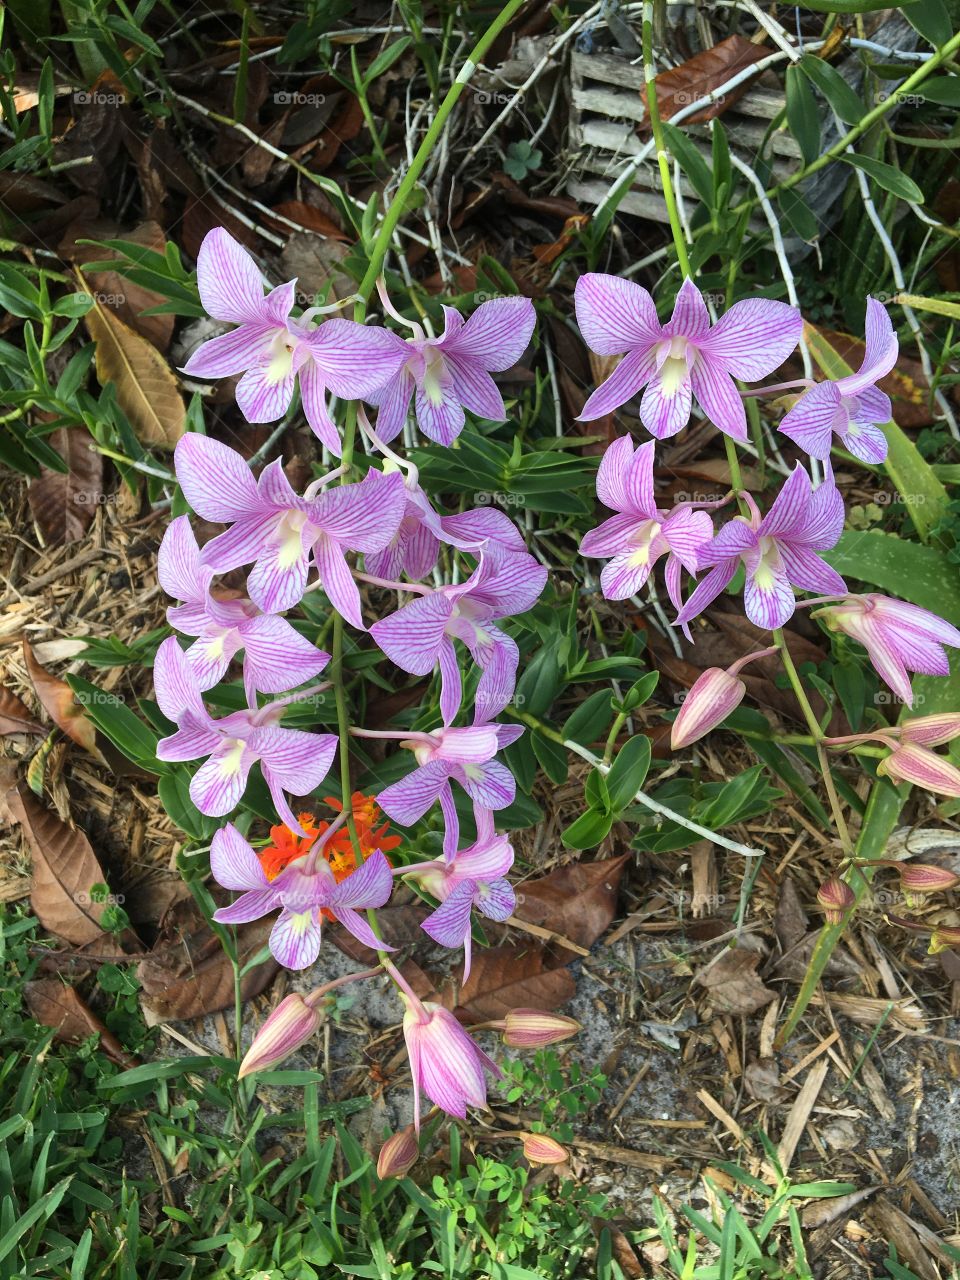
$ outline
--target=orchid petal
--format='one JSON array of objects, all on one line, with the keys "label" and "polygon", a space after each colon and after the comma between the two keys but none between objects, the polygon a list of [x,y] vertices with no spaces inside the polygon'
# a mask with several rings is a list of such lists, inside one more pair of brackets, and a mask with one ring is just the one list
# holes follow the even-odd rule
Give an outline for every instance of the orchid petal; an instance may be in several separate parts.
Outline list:
[{"label": "orchid petal", "polygon": [[612,374],[589,396],[576,421],[594,421],[611,413],[631,400],[652,377],[656,368],[655,353],[650,349],[637,348],[629,351],[619,363]]},{"label": "orchid petal", "polygon": [[180,371],[190,378],[214,379],[234,376],[267,359],[277,332],[275,328],[265,326],[262,322],[242,324],[237,328],[227,333],[202,342],[191,355]]},{"label": "orchid petal", "polygon": [[742,397],[732,378],[714,358],[703,353],[695,362],[690,374],[692,392],[705,415],[712,422],[726,435],[739,442],[746,442],[748,436],[745,410]]},{"label": "orchid petal", "polygon": [[533,332],[536,317],[533,304],[529,298],[516,296],[492,299],[482,303],[459,329],[449,335],[445,333],[439,345],[445,356],[455,357],[458,361],[473,361],[485,371],[504,371],[517,363],[528,345]]},{"label": "orchid petal", "polygon": [[747,381],[756,381],[766,376],[782,364],[796,347],[802,334],[803,318],[797,309],[782,302],[757,297],[740,300],[721,316],[706,338],[700,340],[701,351],[735,377]]},{"label": "orchid petal", "polygon": [[315,963],[319,954],[321,942],[321,930],[314,908],[297,914],[284,908],[272,929],[269,940],[270,950],[276,959],[288,969],[302,970]]},{"label": "orchid petal", "polygon": [[209,437],[188,433],[178,441],[174,456],[177,477],[189,505],[204,519],[224,523],[246,518],[259,513],[256,483],[248,465],[236,451]]},{"label": "orchid petal", "polygon": [[201,302],[205,311],[216,319],[240,324],[262,322],[264,315],[264,287],[262,275],[251,255],[221,226],[208,232],[201,244],[197,261],[197,279]]},{"label": "orchid petal", "polygon": [[441,590],[418,598],[370,627],[370,633],[377,644],[390,659],[404,671],[421,676],[429,674],[437,664],[445,630],[453,611],[453,603]]},{"label": "orchid petal", "polygon": [[575,290],[575,305],[578,324],[587,346],[599,355],[610,356],[633,350],[649,350],[661,338],[661,329],[652,297],[647,290],[629,280],[603,273],[585,273],[578,278]]}]

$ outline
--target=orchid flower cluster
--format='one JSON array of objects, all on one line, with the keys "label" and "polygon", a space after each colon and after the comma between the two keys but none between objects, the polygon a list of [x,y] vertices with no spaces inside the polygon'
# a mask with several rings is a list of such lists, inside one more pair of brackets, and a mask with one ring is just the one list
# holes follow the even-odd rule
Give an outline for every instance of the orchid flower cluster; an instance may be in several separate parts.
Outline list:
[{"label": "orchid flower cluster", "polygon": [[[160,646],[155,665],[156,700],[176,730],[159,744],[161,760],[203,762],[191,778],[190,797],[201,814],[226,819],[236,809],[258,765],[280,820],[268,858],[229,820],[213,836],[209,858],[215,881],[239,896],[214,917],[226,925],[274,917],[269,947],[282,966],[301,971],[317,961],[324,921],[335,921],[378,956],[378,966],[340,981],[387,973],[400,993],[419,1132],[421,1093],[450,1116],[486,1103],[486,1077],[500,1071],[448,1009],[419,999],[381,937],[375,913],[388,902],[397,876],[408,877],[436,901],[421,928],[439,946],[464,950],[464,981],[470,976],[473,913],[498,922],[511,918],[516,900],[509,878],[515,854],[496,817],[514,801],[515,781],[500,753],[525,730],[503,716],[514,695],[520,653],[503,620],[528,610],[544,591],[547,573],[504,512],[486,507],[441,516],[420,485],[417,469],[389,446],[413,421],[438,446],[453,446],[469,412],[499,422],[507,415],[492,373],[510,368],[526,349],[534,329],[534,305],[523,296],[483,301],[467,319],[448,306],[439,338],[401,317],[379,285],[385,316],[411,329],[408,335],[310,310],[294,317],[295,281],[267,291],[255,262],[224,229],[204,240],[197,265],[200,297],[210,316],[234,328],[200,345],[183,370],[194,379],[240,376],[235,397],[248,422],[273,422],[288,412],[298,391],[307,421],[329,454],[345,461],[297,491],[276,458],[256,478],[240,453],[206,435],[186,434],[175,449],[176,477],[195,516],[222,529],[200,546],[188,515],[172,520],[159,553],[159,581],[174,601],[168,620],[190,643],[171,637]],[[689,278],[680,288],[671,320],[662,325],[649,291],[611,275],[586,274],[576,284],[576,317],[589,347],[600,356],[623,358],[583,407],[585,421],[611,414],[641,392],[639,419],[652,438],[636,447],[628,435],[613,441],[599,465],[597,497],[613,514],[583,538],[582,555],[605,560],[600,587],[610,601],[634,597],[663,558],[666,591],[685,635],[706,607],[742,576],[745,616],[775,634],[799,607],[815,605],[826,626],[860,641],[881,678],[910,704],[910,672],[947,674],[946,646],[960,647],[960,631],[924,610],[878,595],[853,595],[823,556],[839,539],[845,515],[829,462],[832,440],[870,463],[883,460],[889,401],[876,385],[898,357],[896,337],[881,303],[868,299],[866,353],[860,371],[836,382],[742,387],[766,378],[797,348],[803,321],[797,309],[765,298],[746,298],[712,323],[705,299]],[[427,731],[386,732],[340,723],[340,735],[293,729],[282,723],[286,709],[331,687],[318,679],[332,662],[290,614],[314,590],[322,590],[339,623],[364,633],[398,669],[419,677],[439,675],[439,724]],[[742,487],[716,502],[657,503],[654,480],[655,444],[683,430],[694,403],[734,443],[747,438],[744,396],[803,388],[781,424],[783,433],[824,466],[825,476],[798,463],[766,510]],[[290,803],[319,789],[347,736],[397,741],[413,755],[413,769],[367,802],[365,822],[343,808],[332,822],[318,824]],[[315,1033],[329,986],[285,998],[257,1034],[240,1074],[275,1066]],[[741,666],[780,648],[775,645],[700,678],[673,726],[675,748],[684,748],[723,721],[744,695]],[[886,772],[920,782],[931,774],[932,747],[955,732],[909,729],[874,735],[890,752]],[[408,828],[437,807],[443,824],[441,857],[394,867],[387,855],[397,844],[378,814]],[[508,1044],[538,1047],[574,1033],[573,1020],[533,1010],[516,1010],[498,1026]],[[328,394],[349,403],[369,448],[357,468],[332,415]],[[241,661],[246,707],[216,716],[206,704],[235,661]],[[365,616],[361,584],[397,594],[398,606],[380,617]],[[381,1157],[388,1172],[403,1167],[415,1139],[395,1135]],[[472,707],[464,706],[464,657],[477,673]],[[473,809],[474,838],[461,842],[463,798]],[[246,568],[245,594],[221,580]],[[377,410],[373,426],[361,401]],[[443,581],[440,562],[456,571]]]},{"label": "orchid flower cluster", "polygon": [[[533,335],[534,308],[526,297],[484,301],[468,319],[446,306],[444,332],[438,339],[414,325],[412,337],[343,319],[321,319],[321,308],[294,317],[295,281],[266,292],[256,263],[222,228],[205,237],[198,259],[199,291],[205,310],[234,329],[202,343],[183,371],[198,379],[240,375],[236,402],[249,422],[272,422],[289,410],[297,388],[308,422],[327,450],[344,453],[327,394],[357,403],[357,418],[370,443],[369,465],[361,480],[340,465],[297,492],[276,458],[256,478],[239,452],[205,435],[187,434],[178,443],[174,462],[180,487],[195,516],[222,529],[200,546],[189,516],[177,516],[160,546],[158,577],[168,595],[170,623],[190,641],[185,648],[175,636],[160,644],[154,677],[160,711],[177,727],[157,748],[162,761],[203,761],[190,782],[190,797],[200,814],[226,819],[238,806],[258,765],[282,825],[272,830],[273,846],[261,851],[229,820],[212,836],[210,870],[220,886],[239,895],[214,918],[224,925],[273,917],[269,949],[284,967],[302,971],[318,960],[324,921],[335,921],[379,957],[379,967],[395,980],[406,1014],[402,1020],[413,1074],[416,1129],[420,1123],[420,1092],[450,1115],[486,1104],[486,1073],[501,1074],[473,1038],[444,1007],[422,1002],[387,954],[394,949],[379,934],[375,911],[389,901],[396,876],[418,882],[437,901],[423,923],[424,934],[444,948],[464,948],[464,981],[469,977],[473,912],[504,922],[513,913],[516,897],[508,879],[515,853],[495,817],[515,796],[514,777],[499,757],[524,727],[497,720],[513,698],[519,661],[518,645],[499,624],[538,600],[548,571],[527,551],[523,536],[498,509],[480,508],[441,517],[421,488],[415,466],[394,454],[388,444],[402,430],[412,403],[418,426],[431,441],[452,445],[470,412],[499,421],[506,417],[492,374],[516,363]],[[314,793],[328,774],[340,744],[336,734],[297,730],[282,724],[289,707],[323,693],[330,684],[314,683],[331,660],[288,616],[312,590],[322,590],[332,609],[350,627],[365,633],[397,667],[419,677],[440,671],[440,724],[430,732],[389,733],[348,726],[355,738],[399,739],[415,766],[407,775],[369,800],[354,795],[354,811],[317,826],[311,814],[295,813],[289,797]],[[327,986],[304,998],[288,995],[262,1028],[245,1060],[241,1074],[278,1063],[315,1032]],[[444,830],[441,857],[395,868],[386,855],[400,841],[376,825],[380,811],[401,826],[411,826],[439,804]],[[573,1033],[572,1020],[530,1010],[502,1028],[510,1043],[540,1045]],[[215,716],[207,704],[235,660],[241,661],[246,707]],[[395,592],[408,602],[375,620],[365,619],[359,583]],[[466,566],[461,581],[436,582],[441,545]],[[478,671],[473,708],[465,708],[460,647]],[[456,791],[473,806],[472,843],[461,843]],[[247,568],[245,593],[224,585],[223,576]],[[340,839],[350,818],[359,846],[347,856]],[[375,430],[359,401],[379,407]],[[369,820],[361,824],[357,801],[367,806]],[[383,293],[387,315],[402,321]]]}]

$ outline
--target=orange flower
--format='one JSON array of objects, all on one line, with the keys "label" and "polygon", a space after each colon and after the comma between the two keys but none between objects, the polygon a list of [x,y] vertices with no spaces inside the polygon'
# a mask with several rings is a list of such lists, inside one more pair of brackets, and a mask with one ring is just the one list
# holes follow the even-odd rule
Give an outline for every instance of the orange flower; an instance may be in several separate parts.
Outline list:
[{"label": "orange flower", "polygon": [[[299,814],[298,819],[307,835],[306,839],[297,836],[284,825],[271,828],[271,845],[260,851],[258,856],[267,878],[273,880],[289,863],[305,854],[317,838],[329,829],[330,823],[326,821],[316,822],[312,814]],[[355,792],[352,796],[353,817],[364,858],[377,849],[387,853],[401,844],[401,837],[388,834],[389,823],[378,824],[382,815],[374,797]],[[339,883],[356,868],[356,859],[348,828],[344,826],[337,829],[323,847],[323,855]],[[324,802],[337,812],[342,812],[341,800],[329,796]]]}]

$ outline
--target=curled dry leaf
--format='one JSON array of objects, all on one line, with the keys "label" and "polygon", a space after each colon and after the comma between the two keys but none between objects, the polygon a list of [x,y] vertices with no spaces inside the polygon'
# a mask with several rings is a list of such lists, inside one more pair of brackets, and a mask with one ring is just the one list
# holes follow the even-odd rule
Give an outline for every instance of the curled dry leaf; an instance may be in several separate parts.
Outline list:
[{"label": "curled dry leaf", "polygon": [[696,981],[708,990],[712,1003],[718,1011],[739,1014],[750,1014],[767,1005],[776,998],[776,992],[766,987],[756,972],[760,958],[758,953],[741,948],[734,948],[722,953],[716,961],[700,971],[696,976]]},{"label": "curled dry leaf", "polygon": [[603,933],[614,918],[620,882],[630,853],[616,858],[588,863],[573,863],[555,870],[543,877],[525,882],[518,888],[516,917],[549,930],[583,947],[590,947]]},{"label": "curled dry leaf", "polygon": [[555,1010],[575,996],[576,985],[570,970],[562,963],[566,954],[557,949],[520,943],[481,949],[475,948],[469,981],[461,988],[458,1008],[472,1020],[486,1021],[503,1017],[510,1009],[526,1007]]},{"label": "curled dry leaf", "polygon": [[30,509],[48,545],[61,545],[79,540],[91,525],[103,490],[103,457],[95,448],[91,437],[84,427],[59,428],[47,440],[66,462],[69,471],[65,474],[42,467],[40,475],[29,483],[28,494]]},{"label": "curled dry leaf", "polygon": [[34,1020],[41,1025],[55,1030],[57,1041],[72,1044],[80,1043],[93,1034],[99,1035],[100,1050],[119,1067],[130,1068],[137,1065],[137,1059],[127,1054],[120,1043],[80,997],[73,986],[67,985],[58,977],[33,980],[25,984],[24,993],[27,1008]]},{"label": "curled dry leaf", "polygon": [[69,826],[39,801],[27,787],[19,786],[8,793],[7,800],[12,815],[21,825],[32,855],[31,906],[44,928],[55,935],[77,946],[96,944],[114,950],[112,937],[104,932],[100,923],[105,906],[92,900],[91,890],[95,885],[104,883],[104,873],[86,837],[78,830]]},{"label": "curled dry leaf", "polygon": [[22,700],[14,693],[5,687],[0,687],[0,736],[23,734],[44,736],[46,731],[33,716]]},{"label": "curled dry leaf", "polygon": [[96,729],[82,705],[78,703],[73,692],[65,682],[47,671],[37,660],[28,641],[23,639],[23,651],[26,668],[41,703],[56,725],[71,739],[90,753],[99,756],[96,740]]},{"label": "curled dry leaf", "polygon": [[[114,382],[118,402],[126,414],[138,439],[145,444],[172,449],[185,430],[185,405],[175,376],[162,356],[146,339],[122,322],[113,311],[96,300],[85,318],[86,327],[95,345],[97,377],[102,386]],[[78,271],[79,287],[89,294],[94,293]]]},{"label": "curled dry leaf", "polygon": [[[677,66],[661,73],[655,77],[656,96],[661,118],[669,120],[684,107],[705,96],[725,83],[735,75],[766,56],[770,51],[734,33],[712,48],[703,51]],[[683,124],[705,123],[729,110],[749,88],[749,77],[745,82],[686,119]],[[640,91],[643,102],[648,107],[647,89],[645,85]]]}]

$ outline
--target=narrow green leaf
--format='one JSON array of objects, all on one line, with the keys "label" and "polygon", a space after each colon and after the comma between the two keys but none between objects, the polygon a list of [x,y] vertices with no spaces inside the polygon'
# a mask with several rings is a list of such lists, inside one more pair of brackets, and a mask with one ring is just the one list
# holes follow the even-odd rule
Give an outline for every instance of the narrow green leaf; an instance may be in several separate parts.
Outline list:
[{"label": "narrow green leaf", "polygon": [[805,164],[809,164],[820,155],[821,128],[817,104],[809,80],[796,65],[788,65],[786,72],[785,83],[787,120],[791,131],[800,148]]},{"label": "narrow green leaf", "polygon": [[712,208],[714,192],[714,183],[710,168],[697,146],[681,129],[664,121],[663,127],[668,149],[688,178],[701,199],[708,208]]},{"label": "narrow green leaf", "polygon": [[841,157],[845,162],[862,170],[882,188],[901,199],[919,204],[924,203],[924,194],[917,184],[900,170],[891,165],[867,156],[856,155],[852,153],[844,153]]},{"label": "narrow green leaf", "polygon": [[[834,68],[814,54],[807,54],[802,57],[798,65],[800,70],[804,72],[815,87],[818,88],[841,120],[848,124],[857,124],[866,113],[865,105],[850,86]],[[835,0],[831,0],[831,10],[837,12]]]}]

